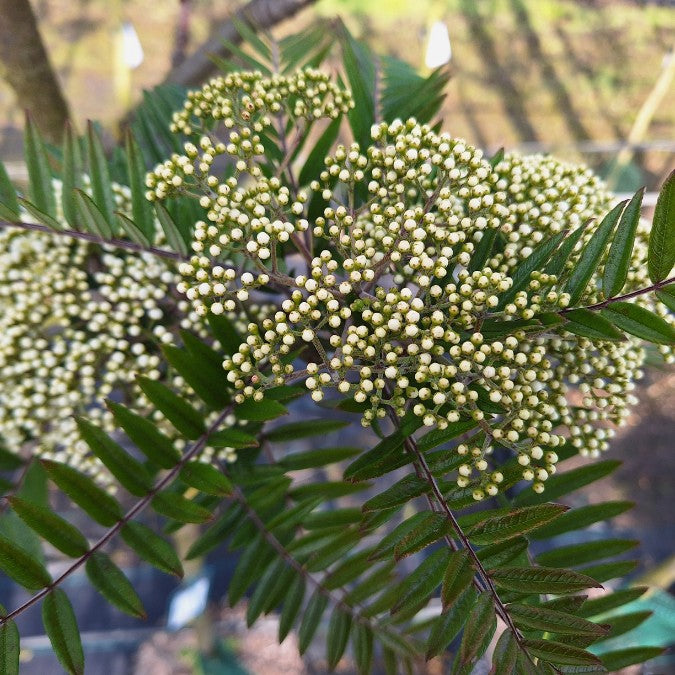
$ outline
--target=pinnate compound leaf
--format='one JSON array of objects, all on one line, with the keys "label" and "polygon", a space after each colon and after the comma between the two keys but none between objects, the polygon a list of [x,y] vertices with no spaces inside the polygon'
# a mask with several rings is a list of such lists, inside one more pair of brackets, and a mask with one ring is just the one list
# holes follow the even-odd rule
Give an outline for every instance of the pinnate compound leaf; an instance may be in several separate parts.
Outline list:
[{"label": "pinnate compound leaf", "polygon": [[648,590],[648,587],[642,586],[612,591],[601,596],[586,601],[578,611],[578,614],[583,617],[591,617],[599,615],[622,606],[639,598]]},{"label": "pinnate compound leaf", "polygon": [[304,654],[309,646],[318,627],[322,616],[327,606],[328,598],[317,590],[310,599],[301,622],[298,633],[298,645],[300,654]]},{"label": "pinnate compound leaf", "polygon": [[395,614],[421,602],[424,598],[428,598],[441,583],[448,562],[448,550],[442,547],[423,560],[415,570],[401,583],[397,593],[398,597],[391,609],[391,614]]},{"label": "pinnate compound leaf", "polygon": [[91,479],[70,466],[49,460],[42,460],[41,463],[46,470],[51,480],[79,506],[98,523],[108,528],[122,518],[123,513],[119,504],[115,499],[95,484]]},{"label": "pinnate compound leaf", "polygon": [[490,518],[479,523],[468,531],[469,538],[474,542],[480,545],[492,544],[518,536],[554,520],[570,508],[563,505],[547,503],[535,506],[520,508],[504,515],[500,515]]},{"label": "pinnate compound leaf", "polygon": [[667,285],[656,291],[656,295],[661,302],[672,312],[675,313],[675,283]]},{"label": "pinnate compound leaf", "polygon": [[607,319],[596,312],[583,308],[578,308],[570,311],[565,314],[566,322],[562,326],[564,330],[580,336],[596,340],[609,340],[616,341],[625,339],[625,336]]},{"label": "pinnate compound leaf", "polygon": [[75,527],[49,509],[15,496],[8,499],[15,513],[34,531],[60,551],[71,557],[78,557],[83,555],[90,549],[87,540]]},{"label": "pinnate compound leaf", "polygon": [[579,256],[568,280],[566,290],[570,295],[570,306],[575,306],[579,301],[600,263],[610,238],[625,204],[623,201],[613,208],[604,218],[589,240]]},{"label": "pinnate compound leaf", "polygon": [[36,590],[48,586],[52,581],[47,569],[26,550],[3,535],[0,535],[0,569],[20,585],[29,590]]},{"label": "pinnate compound leaf", "polygon": [[630,265],[636,231],[640,218],[640,209],[645,190],[643,187],[632,197],[622,214],[606,260],[602,283],[603,294],[607,298],[613,297],[619,294],[624,286]]},{"label": "pinnate compound leaf", "polygon": [[280,442],[327,434],[345,427],[350,423],[342,420],[328,419],[316,419],[290,423],[275,428],[266,433],[266,438],[271,442]]},{"label": "pinnate compound leaf", "polygon": [[252,421],[266,421],[288,414],[287,408],[277,401],[267,398],[260,401],[256,401],[249,399],[235,407],[234,413],[237,418],[241,420]]},{"label": "pinnate compound leaf", "polygon": [[664,183],[657,199],[649,240],[647,264],[649,275],[652,282],[656,283],[667,278],[675,264],[675,170],[673,170]]},{"label": "pinnate compound leaf", "polygon": [[364,675],[371,672],[373,657],[373,632],[369,626],[359,623],[354,623],[352,630],[352,643],[354,658],[360,675]]},{"label": "pinnate compound leaf", "polygon": [[10,221],[19,219],[20,215],[16,190],[9,177],[4,164],[0,161],[0,218],[5,218]]},{"label": "pinnate compound leaf", "polygon": [[440,513],[424,512],[420,521],[414,528],[406,533],[394,546],[394,554],[396,559],[399,560],[420,550],[440,539],[451,531],[451,526],[447,519]]},{"label": "pinnate compound leaf", "polygon": [[540,554],[536,558],[537,563],[544,566],[559,567],[576,566],[601,559],[620,554],[633,548],[640,543],[636,540],[614,539],[605,539],[558,547]]},{"label": "pinnate compound leaf", "polygon": [[393,508],[402,505],[419,496],[429,491],[430,487],[428,482],[414,474],[410,474],[379,494],[365,502],[362,507],[365,512]]},{"label": "pinnate compound leaf", "polygon": [[233,487],[231,481],[220,471],[212,465],[201,461],[190,461],[183,466],[179,475],[180,479],[186,484],[199,490],[207,494],[219,496],[226,496],[231,494]]},{"label": "pinnate compound leaf", "polygon": [[507,590],[523,593],[536,593],[561,594],[577,592],[589,588],[597,588],[602,587],[595,579],[580,573],[562,569],[542,567],[509,567],[490,571],[490,576],[498,586]]},{"label": "pinnate compound leaf", "polygon": [[628,501],[613,501],[574,508],[563,514],[554,521],[529,533],[529,539],[544,539],[584,528],[597,522],[608,520],[632,508],[635,503]]},{"label": "pinnate compound leaf", "polygon": [[649,342],[671,345],[675,342],[675,328],[662,318],[637,304],[622,301],[613,303],[602,310],[603,316],[620,329]]},{"label": "pinnate compound leaf", "polygon": [[[0,675],[19,675],[20,638],[18,629],[14,621],[10,620],[0,625]],[[6,616],[6,612],[4,607],[0,604],[0,617]]]},{"label": "pinnate compound leaf", "polygon": [[524,640],[524,644],[528,652],[532,655],[555,664],[566,665],[601,665],[600,659],[596,656],[582,649],[562,643],[549,640]]},{"label": "pinnate compound leaf", "polygon": [[121,531],[121,535],[126,544],[137,553],[139,557],[160,570],[182,578],[183,570],[181,563],[172,545],[148,527],[138,522],[130,521],[124,525]]},{"label": "pinnate compound leaf", "polygon": [[26,114],[24,134],[24,153],[29,179],[29,188],[28,193],[31,201],[37,209],[49,216],[55,217],[56,207],[54,192],[52,184],[52,175],[44,142],[41,134],[30,115]]},{"label": "pinnate compound leaf", "polygon": [[101,142],[93,123],[89,121],[87,129],[87,156],[92,190],[93,202],[100,211],[107,222],[111,223],[114,207],[114,197],[112,192],[111,183],[107,162]]},{"label": "pinnate compound leaf", "polygon": [[494,650],[492,662],[492,672],[497,673],[515,673],[518,656],[520,649],[511,630],[504,630],[498,640]]},{"label": "pinnate compound leaf", "polygon": [[42,619],[46,633],[50,640],[53,649],[59,661],[66,671],[74,675],[80,675],[84,673],[84,655],[79,631],[75,615],[71,604],[66,594],[61,589],[54,589],[44,599],[42,605]]},{"label": "pinnate compound leaf", "polygon": [[290,631],[300,610],[305,593],[306,588],[304,579],[301,574],[296,574],[287,594],[280,614],[278,639],[281,644]]},{"label": "pinnate compound leaf", "polygon": [[88,577],[92,584],[108,602],[129,615],[140,618],[145,618],[146,614],[142,604],[132,585],[124,574],[113,562],[107,554],[98,551],[92,554],[86,562],[85,569]]},{"label": "pinnate compound leaf", "polygon": [[203,523],[213,519],[213,514],[208,509],[187,498],[180,494],[173,492],[164,491],[157,494],[152,500],[152,508],[158,513],[174,520],[184,523]]},{"label": "pinnate compound leaf", "polygon": [[631,665],[643,663],[658,656],[664,652],[664,649],[660,647],[633,647],[620,650],[604,653],[601,658],[603,665],[611,672],[616,672]]}]

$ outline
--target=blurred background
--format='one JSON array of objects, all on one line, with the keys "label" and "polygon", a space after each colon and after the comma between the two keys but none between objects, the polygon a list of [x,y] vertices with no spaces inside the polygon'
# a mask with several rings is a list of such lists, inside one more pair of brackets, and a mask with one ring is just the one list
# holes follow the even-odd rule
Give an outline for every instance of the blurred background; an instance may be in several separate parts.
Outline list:
[{"label": "blurred background", "polygon": [[[675,164],[675,0],[269,0],[166,0],[157,4],[137,0],[31,0],[30,6],[64,99],[63,109],[81,130],[87,119],[99,120],[111,146],[144,90],[166,81],[195,86],[209,75],[208,51],[218,48],[233,13],[252,6],[268,14],[270,30],[277,36],[299,31],[321,17],[341,16],[351,30],[378,52],[393,54],[425,72],[447,62],[451,76],[443,108],[444,128],[493,154],[500,147],[531,152],[547,152],[592,166],[621,194],[647,185],[646,207],[653,203],[658,187]],[[177,583],[142,566],[128,555],[121,560],[149,610],[149,622],[134,621],[103,605],[81,577],[71,577],[90,673],[322,673],[321,652],[301,661],[291,638],[278,648],[274,618],[265,619],[248,632],[242,610],[227,610],[221,600],[232,563],[221,551],[209,557],[206,567],[193,572],[209,577],[210,625],[229,640],[221,644],[219,657],[200,657],[200,625],[173,633],[165,630],[168,615],[176,609]],[[640,538],[639,565],[630,578],[662,588],[656,619],[640,628],[661,636],[675,633],[675,605],[670,594],[675,577],[673,504],[674,500],[675,375],[655,357],[639,389],[640,403],[612,446],[610,458],[623,460],[623,466],[590,493],[577,492],[578,503],[631,499],[638,507],[604,525],[598,534]],[[22,93],[11,77],[11,63],[25,45],[11,46],[6,40],[0,47],[0,157],[18,181],[26,174],[20,157],[24,107],[45,111],[38,92]],[[61,673],[44,636],[38,613],[27,615],[24,625],[25,673]],[[24,2],[0,0],[0,39],[8,28],[7,13]],[[0,593],[6,606],[20,601],[19,591],[0,581]],[[199,591],[193,588],[182,599],[200,609]],[[644,672],[667,673],[671,663]]]}]

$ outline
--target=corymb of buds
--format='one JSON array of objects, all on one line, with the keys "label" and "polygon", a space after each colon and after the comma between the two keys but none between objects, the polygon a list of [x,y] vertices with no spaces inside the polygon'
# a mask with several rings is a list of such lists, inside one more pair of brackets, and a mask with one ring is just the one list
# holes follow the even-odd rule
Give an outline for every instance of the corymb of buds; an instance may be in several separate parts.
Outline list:
[{"label": "corymb of buds", "polygon": [[[305,190],[284,179],[286,164],[272,178],[263,175],[257,137],[280,109],[305,120],[309,109],[328,117],[351,106],[351,98],[314,71],[285,78],[239,74],[217,79],[190,97],[183,111],[175,116],[175,130],[197,135],[214,126],[199,123],[207,116],[222,122],[230,141],[203,135],[199,147],[187,143],[185,156],[170,160],[148,176],[149,197],[159,199],[184,189],[182,179],[189,174],[207,216],[194,227],[193,258],[180,266],[180,288],[198,314],[230,312],[263,291],[276,294],[279,307],[264,320],[249,322],[243,344],[223,364],[238,400],[261,400],[266,388],[302,378],[314,401],[321,401],[329,388],[355,400],[366,426],[389,413],[416,416],[424,426],[442,428],[470,419],[476,424],[468,440],[455,449],[463,458],[456,482],[479,500],[496,493],[504,478],[493,452],[497,446],[511,450],[523,475],[539,493],[556,469],[559,447],[568,440],[585,453],[595,455],[606,448],[614,426],[627,417],[635,380],[640,377],[645,353],[635,338],[621,342],[593,341],[567,332],[562,322],[545,330],[527,331],[527,321],[542,313],[560,311],[571,303],[564,287],[580,251],[611,205],[612,197],[588,169],[541,156],[508,155],[493,168],[476,147],[411,120],[374,125],[369,147],[339,145]],[[583,226],[587,228],[562,271],[534,270],[522,290],[512,293],[514,268],[546,237]],[[645,274],[646,236],[639,229],[628,289],[641,287]],[[211,169],[211,160],[220,150],[235,157],[235,175],[221,180]],[[598,300],[597,279],[592,279],[581,304]],[[635,299],[665,316],[665,309],[645,295]]]}]

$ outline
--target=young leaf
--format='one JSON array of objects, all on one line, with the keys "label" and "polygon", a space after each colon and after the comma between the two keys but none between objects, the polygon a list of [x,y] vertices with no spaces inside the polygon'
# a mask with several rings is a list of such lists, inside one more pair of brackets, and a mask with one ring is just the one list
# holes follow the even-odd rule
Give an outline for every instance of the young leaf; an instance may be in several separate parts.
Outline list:
[{"label": "young leaf", "polygon": [[[0,675],[19,675],[20,638],[17,626],[14,621],[10,620],[0,625]],[[0,604],[0,617],[6,616],[6,612],[4,607]]]},{"label": "young leaf", "polygon": [[549,640],[524,640],[523,643],[529,653],[532,655],[555,664],[570,665],[600,665],[601,663],[598,657],[584,650],[565,644]]},{"label": "young leaf", "polygon": [[126,215],[120,212],[115,212],[114,217],[119,229],[126,234],[131,241],[144,247],[150,245],[151,243],[133,221],[129,219]]},{"label": "young leaf", "polygon": [[456,551],[449,554],[448,563],[443,578],[441,593],[442,606],[444,612],[450,608],[472,583],[474,575],[474,571],[466,551]]},{"label": "young leaf", "polygon": [[669,345],[675,343],[675,328],[662,318],[637,304],[622,301],[613,303],[602,310],[602,314],[615,325],[621,329],[644,340],[655,343]]},{"label": "young leaf", "polygon": [[509,614],[517,625],[530,629],[541,630],[559,634],[601,636],[607,634],[607,629],[597,624],[564,612],[550,609],[519,604],[510,604],[507,608]]},{"label": "young leaf", "polygon": [[26,550],[3,535],[0,535],[0,569],[15,581],[26,589],[35,590],[48,586],[52,581],[47,569]]},{"label": "young leaf", "polygon": [[156,425],[150,420],[140,416],[120,404],[107,400],[107,405],[113,414],[116,421],[122,428],[130,439],[145,455],[151,462],[164,469],[171,469],[181,460],[181,454],[170,439],[157,429]]},{"label": "young leaf", "polygon": [[465,627],[459,654],[459,658],[462,664],[467,665],[471,664],[485,652],[496,629],[497,623],[496,614],[492,596],[486,592],[479,595],[469,616]]},{"label": "young leaf", "polygon": [[123,517],[120,505],[115,499],[100,488],[89,478],[70,466],[49,460],[42,460],[41,463],[48,473],[51,480],[78,505],[97,522],[106,527],[110,527]]},{"label": "young leaf", "polygon": [[400,585],[397,591],[397,600],[391,608],[391,614],[395,614],[421,602],[429,597],[441,583],[448,563],[448,549],[440,548],[423,560],[419,565]]},{"label": "young leaf", "polygon": [[54,192],[52,184],[52,175],[43,139],[31,117],[27,112],[26,117],[24,135],[24,151],[29,179],[29,192],[30,200],[38,210],[49,216],[55,217],[56,209]]},{"label": "young leaf", "polygon": [[16,190],[8,175],[4,164],[0,161],[0,210],[0,217],[10,220],[20,219],[19,204],[17,198]]},{"label": "young leaf", "polygon": [[543,270],[545,274],[560,276],[564,269],[568,259],[586,230],[586,225],[582,225],[571,232],[561,244],[556,253],[545,266]]},{"label": "young leaf", "polygon": [[137,382],[144,393],[177,430],[191,440],[198,438],[205,432],[204,422],[200,414],[189,404],[163,384],[145,377],[138,377]]},{"label": "young leaf", "polygon": [[226,496],[231,494],[233,486],[230,480],[220,471],[213,466],[200,461],[190,461],[183,466],[179,476],[182,481],[188,485],[208,494],[220,496]]},{"label": "young leaf", "polygon": [[93,124],[90,120],[87,127],[87,154],[91,183],[93,202],[107,223],[111,223],[114,206],[114,200],[108,166],[101,142]]},{"label": "young leaf", "polygon": [[581,298],[591,278],[599,265],[613,231],[626,202],[621,202],[606,215],[582,251],[572,271],[566,286],[566,290],[570,295],[570,306],[575,306]]},{"label": "young leaf", "polygon": [[337,138],[342,120],[338,117],[331,122],[317,140],[307,158],[303,167],[300,172],[298,181],[300,185],[307,185],[318,175],[324,167],[324,162],[326,157],[330,152]]},{"label": "young leaf", "polygon": [[298,648],[301,655],[307,650],[318,627],[322,616],[327,606],[328,600],[326,596],[322,594],[317,590],[310,599],[304,613],[298,633]]},{"label": "young leaf", "polygon": [[563,505],[547,503],[532,507],[526,507],[518,509],[504,515],[500,515],[484,520],[469,530],[468,535],[471,540],[480,545],[496,543],[525,533],[555,519],[570,508]]},{"label": "young leaf", "polygon": [[42,605],[42,619],[46,633],[50,640],[53,650],[61,664],[68,673],[79,675],[84,673],[84,655],[79,631],[75,615],[71,604],[66,594],[58,588],[52,590],[44,599]]},{"label": "young leaf", "polygon": [[675,169],[669,175],[662,187],[657,200],[649,240],[647,264],[649,275],[652,282],[656,283],[667,278],[675,263]]},{"label": "young leaf", "polygon": [[280,614],[278,639],[280,643],[285,639],[293,625],[300,609],[305,593],[305,582],[302,574],[296,574],[295,578],[290,586],[285,598],[282,610]]},{"label": "young leaf", "polygon": [[89,549],[88,541],[76,528],[51,510],[15,496],[7,498],[14,512],[33,530],[56,548],[71,557],[79,557],[85,554]]},{"label": "young leaf", "polygon": [[641,188],[631,199],[623,212],[607,256],[602,282],[603,293],[606,298],[614,297],[620,293],[625,283],[629,269],[635,236],[640,217],[640,210],[645,188]]},{"label": "young leaf", "polygon": [[327,636],[327,661],[329,670],[333,670],[337,665],[341,658],[345,650],[348,641],[352,623],[351,615],[347,613],[338,606],[333,611],[329,624]]},{"label": "young leaf", "polygon": [[184,256],[188,255],[188,245],[182,233],[165,207],[161,204],[157,202],[155,205],[155,211],[167,241],[171,249]]},{"label": "young leaf", "polygon": [[577,308],[566,313],[564,317],[568,320],[562,326],[563,330],[585,337],[595,340],[622,340],[626,338],[611,322],[596,312],[583,308]]},{"label": "young leaf", "polygon": [[84,566],[88,577],[92,584],[108,602],[127,614],[140,618],[146,618],[145,610],[139,598],[126,576],[112,561],[107,554],[98,551],[91,555]]},{"label": "young leaf", "polygon": [[137,553],[139,557],[160,570],[182,578],[183,570],[181,563],[172,545],[149,528],[141,523],[130,521],[124,525],[121,531],[121,535],[126,544]]},{"label": "young leaf", "polygon": [[148,242],[152,241],[155,228],[151,203],[146,199],[145,174],[145,166],[140,148],[130,129],[126,137],[126,151],[128,182],[131,192],[131,213],[133,222]]},{"label": "young leaf", "polygon": [[541,567],[509,567],[490,571],[490,576],[496,584],[502,588],[520,593],[537,594],[547,593],[559,595],[576,592],[589,588],[601,588],[600,584],[590,577],[570,570]]},{"label": "young leaf", "polygon": [[74,189],[73,194],[77,215],[76,222],[83,225],[82,229],[98,236],[102,239],[109,239],[112,235],[112,229],[110,223],[91,198],[86,193],[78,189]]},{"label": "young leaf", "polygon": [[22,208],[26,210],[30,214],[40,223],[52,229],[57,231],[62,229],[62,224],[50,215],[39,209],[32,203],[25,199],[19,198],[18,200]]}]

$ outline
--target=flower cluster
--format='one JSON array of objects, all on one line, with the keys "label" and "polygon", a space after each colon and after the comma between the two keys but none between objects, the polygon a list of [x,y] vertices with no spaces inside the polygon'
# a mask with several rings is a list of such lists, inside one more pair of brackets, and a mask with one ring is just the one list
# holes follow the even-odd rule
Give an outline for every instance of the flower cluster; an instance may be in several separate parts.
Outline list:
[{"label": "flower cluster", "polygon": [[[473,146],[414,121],[374,125],[370,147],[338,146],[306,191],[283,179],[284,165],[274,178],[265,178],[258,163],[238,160],[235,176],[221,180],[204,165],[202,204],[207,210],[206,220],[196,223],[192,259],[181,266],[180,288],[198,313],[231,311],[258,289],[278,293],[280,307],[266,321],[249,323],[245,340],[223,363],[239,400],[263,398],[265,388],[302,377],[314,400],[321,401],[327,389],[335,389],[361,406],[364,426],[389,413],[418,415],[424,425],[443,428],[468,416],[477,422],[477,434],[456,450],[467,459],[459,468],[458,486],[472,490],[476,500],[496,493],[504,477],[491,456],[496,445],[513,450],[525,479],[539,492],[556,468],[557,450],[568,439],[585,454],[604,450],[616,424],[625,420],[645,355],[637,339],[618,343],[589,340],[566,331],[561,321],[532,333],[519,326],[543,313],[559,312],[571,303],[564,286],[582,248],[612,204],[612,197],[588,169],[540,156],[507,155],[494,169]],[[533,271],[528,286],[502,301],[513,285],[513,269],[546,237],[584,225],[587,230],[559,275]],[[176,117],[176,129],[194,133],[189,117],[199,105],[207,113],[223,110],[231,89],[220,80],[191,95],[185,110]],[[167,165],[147,177],[153,198],[162,198],[174,176]],[[237,96],[224,114],[228,131],[242,139],[248,118],[235,115]],[[492,231],[497,244],[477,265],[474,257],[482,238]],[[644,259],[646,238],[640,229],[634,257],[637,264]],[[581,301],[588,305],[599,298],[594,278]],[[631,289],[644,281],[644,272],[635,270],[628,279]],[[275,82],[258,78],[255,85],[270,93]],[[289,259],[305,270],[288,275]],[[288,108],[286,89],[275,102]],[[318,214],[307,206],[318,201],[325,205]],[[572,402],[571,389],[579,392],[580,401]],[[260,99],[250,111],[264,110]],[[259,131],[261,116],[248,135]],[[661,313],[652,300],[640,299]]]}]

